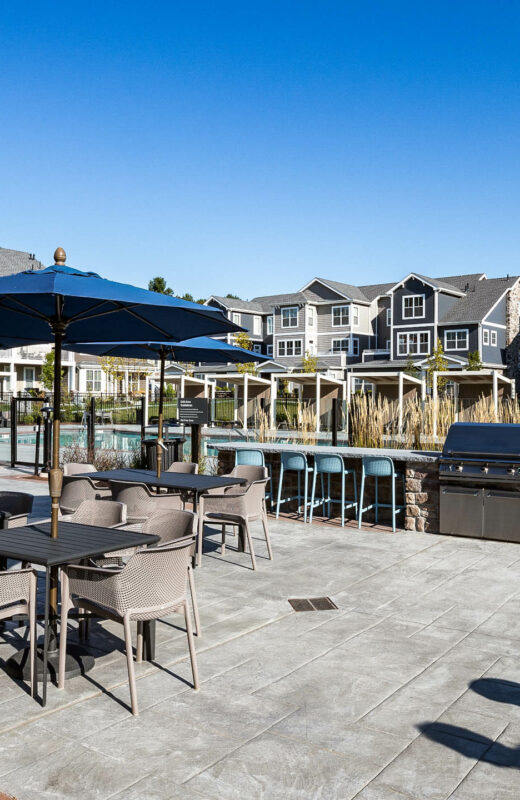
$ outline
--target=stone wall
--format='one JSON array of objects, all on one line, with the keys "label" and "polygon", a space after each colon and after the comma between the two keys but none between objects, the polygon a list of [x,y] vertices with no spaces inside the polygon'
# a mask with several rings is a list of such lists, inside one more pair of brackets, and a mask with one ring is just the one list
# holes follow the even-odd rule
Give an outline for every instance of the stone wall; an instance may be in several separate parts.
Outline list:
[{"label": "stone wall", "polygon": [[520,392],[520,344],[519,321],[520,285],[520,280],[510,291],[507,298],[506,317],[506,360],[507,368],[506,372],[507,376],[515,380],[516,391]]},{"label": "stone wall", "polygon": [[[400,513],[397,517],[397,527],[410,531],[439,533],[439,491],[438,468],[436,463],[396,462],[396,471],[404,475],[404,479],[398,478],[396,482],[396,504],[405,506],[404,515]],[[232,470],[235,460],[235,451],[219,449],[218,474],[227,474]],[[271,465],[273,495],[277,496],[280,467],[280,456],[269,452],[266,456],[266,464]],[[297,494],[297,473],[285,473],[282,497]],[[388,479],[382,477],[379,481],[379,502],[391,503],[390,483]],[[361,458],[344,458],[346,468],[355,470],[358,490],[361,482]],[[363,505],[368,505],[374,501],[374,479],[368,478],[366,484]],[[337,476],[331,476],[331,497],[340,497],[340,484]],[[379,519],[382,524],[391,524],[390,509],[381,509]],[[353,499],[353,487],[352,476],[348,476],[346,486],[346,501]],[[282,504],[281,510],[297,513],[297,501]],[[363,521],[374,523],[374,511],[364,512]],[[332,504],[331,516],[340,516],[340,503]],[[355,515],[353,508],[346,510],[346,519],[353,519]],[[319,506],[314,512],[315,518],[319,519],[322,510]],[[309,479],[309,499],[310,499],[312,475]],[[320,482],[318,478],[317,495],[320,494]]]}]

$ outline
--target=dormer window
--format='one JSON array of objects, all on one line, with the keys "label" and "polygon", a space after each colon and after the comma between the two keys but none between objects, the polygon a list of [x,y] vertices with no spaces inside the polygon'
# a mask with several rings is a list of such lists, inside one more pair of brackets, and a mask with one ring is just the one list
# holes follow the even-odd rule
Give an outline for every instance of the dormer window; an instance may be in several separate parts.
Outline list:
[{"label": "dormer window", "polygon": [[425,295],[409,295],[404,297],[403,298],[403,319],[411,319],[424,318],[425,314]]}]

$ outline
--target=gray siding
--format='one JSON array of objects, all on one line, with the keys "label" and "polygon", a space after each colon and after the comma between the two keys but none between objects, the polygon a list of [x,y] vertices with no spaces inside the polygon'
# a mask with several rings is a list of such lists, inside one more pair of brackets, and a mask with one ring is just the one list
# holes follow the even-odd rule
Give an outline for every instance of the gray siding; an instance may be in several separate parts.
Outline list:
[{"label": "gray siding", "polygon": [[444,316],[460,298],[455,296],[439,292],[438,297],[438,319],[442,320]]},{"label": "gray siding", "polygon": [[486,317],[486,321],[504,325],[506,324],[507,296],[504,296],[490,314]]},{"label": "gray siding", "polygon": [[[432,348],[435,344],[434,339],[434,328],[433,324],[426,327],[414,327],[411,323],[410,327],[394,329],[393,334],[393,359],[397,360],[401,358],[404,362],[408,359],[409,355],[399,355],[398,352],[397,342],[398,334],[408,332],[417,333],[429,331],[430,335],[430,342],[429,340],[430,347],[429,352],[431,354]],[[427,354],[417,354],[417,358],[420,355],[427,356]]]},{"label": "gray siding", "polygon": [[[438,335],[445,351],[445,355],[450,356],[450,355],[463,357],[467,358],[469,352],[473,352],[479,350],[478,337],[478,325],[470,325],[459,324],[455,325],[438,326]],[[444,335],[446,331],[453,330],[465,330],[468,329],[468,348],[464,350],[446,350],[445,345],[445,339]]]},{"label": "gray siding", "polygon": [[[273,316],[274,316],[274,330],[276,337],[281,336],[289,338],[294,334],[299,333],[303,335],[304,329],[304,322],[305,316],[303,307],[298,307],[298,326],[289,328],[281,328],[281,312],[283,307],[275,309]],[[286,308],[292,307],[297,304],[289,304]]]},{"label": "gray siding", "polygon": [[425,295],[425,317],[415,320],[420,323],[434,322],[434,292],[433,288],[414,278],[410,278],[404,285],[395,290],[393,304],[394,314],[393,325],[404,324],[413,326],[413,319],[404,319],[402,315],[402,304],[404,296],[415,295]]},{"label": "gray siding", "polygon": [[386,312],[391,306],[391,297],[379,298],[377,305],[376,314],[372,320],[372,324],[374,335],[377,331],[376,347],[381,349],[386,347],[386,340],[391,340],[391,329],[386,322],[387,316]]},{"label": "gray siding", "polygon": [[329,300],[341,302],[345,299],[336,292],[320,283],[315,281],[305,290],[305,294],[311,302],[313,301],[320,301]]},{"label": "gray siding", "polygon": [[489,331],[490,339],[491,342],[491,330],[497,333],[497,346],[484,345],[482,337],[482,347],[481,358],[483,362],[493,364],[505,364],[506,362],[505,354],[506,340],[506,333],[505,329],[488,326],[484,323],[482,326],[482,333],[485,329]]}]

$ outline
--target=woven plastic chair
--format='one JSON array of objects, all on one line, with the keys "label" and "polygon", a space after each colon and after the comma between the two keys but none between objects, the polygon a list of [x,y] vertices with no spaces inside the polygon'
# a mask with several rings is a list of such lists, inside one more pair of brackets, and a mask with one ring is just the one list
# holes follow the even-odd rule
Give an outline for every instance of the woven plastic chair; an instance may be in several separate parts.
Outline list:
[{"label": "woven plastic chair", "polygon": [[28,516],[32,511],[34,498],[31,494],[20,492],[1,491],[0,494],[0,527],[5,528],[12,528],[26,525],[28,520]]},{"label": "woven plastic chair", "polygon": [[244,529],[248,543],[252,562],[252,568],[256,571],[256,562],[253,544],[249,525],[252,521],[261,520],[265,536],[269,559],[272,560],[272,551],[268,531],[265,498],[265,490],[268,479],[252,482],[244,491],[239,494],[224,493],[220,494],[205,494],[201,496],[199,510],[199,529],[197,563],[200,567],[202,556],[202,549],[204,530],[204,522],[212,523],[219,522],[222,526],[222,554],[225,554],[225,524],[238,525]]},{"label": "woven plastic chair", "polygon": [[266,502],[269,500],[271,508],[273,507],[272,486],[272,468],[270,463],[265,464],[265,458],[263,450],[257,449],[242,448],[235,451],[235,467],[240,466],[257,466],[266,467],[268,471],[268,476],[270,480],[269,488],[266,492]]},{"label": "woven plastic chair", "polygon": [[109,481],[113,501],[123,502],[127,508],[127,519],[128,523],[144,522],[153,514],[163,511],[181,509],[181,500],[179,495],[165,494],[160,495],[152,493],[146,484],[120,481]]},{"label": "woven plastic chair", "polygon": [[63,470],[64,476],[68,476],[82,474],[97,471],[94,465],[87,463],[69,462],[64,465]]},{"label": "woven plastic chair", "polygon": [[102,499],[104,500],[85,500],[78,507],[75,512],[66,516],[67,522],[87,524],[95,526],[110,528],[116,528],[126,524],[127,518],[125,504],[117,501]]},{"label": "woven plastic chair", "polygon": [[83,477],[71,475],[63,477],[63,484],[62,493],[60,499],[60,510],[62,514],[70,514],[77,510],[81,503],[86,500],[92,500],[105,498],[110,498],[110,490],[107,488],[100,488],[88,477]]},{"label": "woven plastic chair", "polygon": [[[314,454],[314,472],[312,485],[309,522],[312,523],[314,506],[320,504],[326,506],[329,519],[331,515],[331,505],[338,502],[341,507],[341,524],[344,528],[345,520],[345,509],[354,507],[356,516],[358,508],[356,473],[355,469],[346,469],[341,455]],[[341,498],[331,498],[331,477],[335,474],[340,476],[341,490]],[[346,481],[348,476],[352,476],[354,499],[346,499]],[[318,504],[315,500],[317,478],[320,474],[321,484],[321,498]],[[327,476],[327,495],[325,491],[325,485],[324,476]]]},{"label": "woven plastic chair", "polygon": [[190,462],[173,462],[166,471],[170,472],[186,474],[198,474],[198,464]]},{"label": "woven plastic chair", "polygon": [[[396,530],[396,514],[405,510],[405,505],[396,505],[395,487],[397,478],[402,478],[403,496],[405,491],[405,478],[404,473],[399,473],[395,472],[394,464],[391,458],[387,456],[363,456],[362,461],[362,471],[359,503],[358,524],[359,529],[362,525],[362,516],[365,511],[375,509],[375,522],[378,523],[379,517],[379,508],[391,508],[392,529],[394,533]],[[380,476],[390,478],[391,486],[391,503],[380,503],[378,498],[379,480]],[[363,502],[366,477],[375,477],[375,502],[364,507]]]},{"label": "woven plastic chair", "polygon": [[137,638],[136,661],[142,661],[143,643],[143,629],[142,622],[162,618],[174,612],[184,613],[192,670],[194,689],[200,688],[194,642],[186,595],[189,563],[196,536],[187,536],[178,541],[166,545],[138,550],[122,570],[112,570],[70,565],[62,569],[61,587],[62,591],[58,688],[64,689],[68,614],[72,606],[123,624],[130,690],[132,714],[138,715],[137,694],[133,658],[131,622],[137,621]]},{"label": "woven plastic chair", "polygon": [[0,619],[5,619],[17,614],[27,614],[29,618],[29,644],[31,696],[35,697],[37,693],[36,637],[36,619],[37,573],[32,569],[5,570],[0,572]]},{"label": "woven plastic chair", "polygon": [[[160,542],[155,546],[161,546],[176,541],[186,536],[197,535],[197,515],[192,512],[183,510],[174,510],[166,513],[153,514],[141,527],[141,532],[161,536]],[[196,636],[201,637],[201,627],[192,564],[191,560],[188,565],[188,579],[193,611]],[[196,547],[194,541],[191,554],[193,559]]]}]

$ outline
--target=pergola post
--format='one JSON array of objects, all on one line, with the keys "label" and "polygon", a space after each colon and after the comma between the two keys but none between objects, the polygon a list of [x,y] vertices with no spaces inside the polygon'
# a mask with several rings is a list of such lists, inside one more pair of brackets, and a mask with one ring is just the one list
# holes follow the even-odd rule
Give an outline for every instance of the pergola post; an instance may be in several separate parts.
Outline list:
[{"label": "pergola post", "polygon": [[437,372],[433,370],[432,377],[432,394],[433,416],[433,433],[434,441],[437,437],[437,416],[438,412],[437,405]]},{"label": "pergola post", "polygon": [[403,383],[404,377],[402,371],[400,371],[398,377],[398,431],[400,436],[402,434],[403,418]]},{"label": "pergola post", "polygon": [[235,383],[233,387],[233,398],[234,404],[233,421],[236,423],[238,420],[238,385]]},{"label": "pergola post", "polygon": [[495,421],[499,420],[498,419],[498,374],[496,370],[493,370],[492,375],[493,402],[494,408]]},{"label": "pergola post", "polygon": [[320,430],[321,397],[321,385],[320,374],[316,372],[316,432],[318,433]]},{"label": "pergola post", "polygon": [[150,378],[147,374],[145,377],[145,383],[144,406],[144,416],[143,425],[147,424],[149,417],[149,405],[150,383]]},{"label": "pergola post", "polygon": [[277,393],[278,389],[277,380],[276,376],[272,375],[271,378],[271,385],[270,408],[270,428],[273,429],[276,427],[276,419],[277,397]]},{"label": "pergola post", "polygon": [[243,427],[242,425],[244,431],[247,431],[248,413],[248,372],[244,373],[243,396],[243,404],[244,412]]},{"label": "pergola post", "polygon": [[347,372],[346,381],[346,387],[347,391],[346,394],[346,425],[347,443],[348,445],[350,430],[350,413],[351,391],[351,380],[352,376],[350,372]]}]

